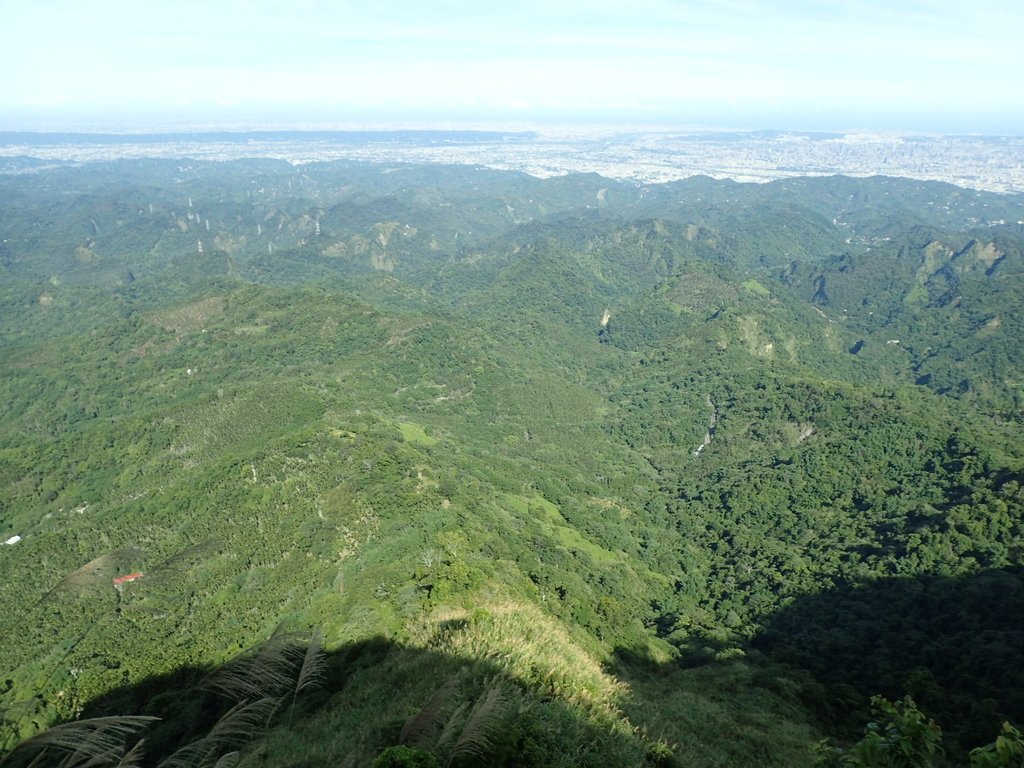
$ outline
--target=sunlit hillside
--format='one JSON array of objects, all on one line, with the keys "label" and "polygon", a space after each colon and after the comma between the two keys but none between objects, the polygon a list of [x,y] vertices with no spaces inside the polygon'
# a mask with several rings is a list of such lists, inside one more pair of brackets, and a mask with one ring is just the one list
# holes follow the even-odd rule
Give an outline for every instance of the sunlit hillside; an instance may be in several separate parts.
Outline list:
[{"label": "sunlit hillside", "polygon": [[[284,766],[718,766],[881,765],[900,749],[941,765],[1019,765],[1024,717],[1024,396],[1024,233],[1021,198],[888,178],[810,178],[751,186],[700,178],[660,185],[626,184],[587,174],[544,179],[471,167],[128,160],[41,168],[0,176],[0,677],[3,765]],[[885,733],[864,747],[865,723]]]}]

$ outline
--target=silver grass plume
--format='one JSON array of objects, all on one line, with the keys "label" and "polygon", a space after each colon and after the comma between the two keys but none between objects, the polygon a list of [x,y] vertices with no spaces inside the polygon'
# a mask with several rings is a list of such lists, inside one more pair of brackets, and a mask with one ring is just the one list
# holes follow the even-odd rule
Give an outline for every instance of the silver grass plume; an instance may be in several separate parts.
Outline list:
[{"label": "silver grass plume", "polygon": [[455,760],[463,756],[472,756],[478,758],[486,758],[493,750],[501,735],[506,713],[507,700],[502,684],[493,684],[473,705],[463,725],[457,725],[465,705],[456,712],[449,724],[456,723],[452,729],[446,726],[438,746],[443,748],[454,739],[449,751],[445,766],[451,766]]},{"label": "silver grass plume", "polygon": [[[65,755],[57,765],[61,768],[84,768],[88,766],[117,766],[126,758],[125,745],[127,738],[159,718],[144,716],[117,716],[84,719],[57,725],[21,743],[10,753],[0,760],[0,765],[5,764],[11,755],[37,748],[41,750],[30,764],[35,767],[50,750],[58,750]],[[136,752],[134,747],[129,754]]]},{"label": "silver grass plume", "polygon": [[323,637],[321,629],[316,629],[302,652],[302,658],[292,695],[292,703],[290,716],[294,714],[294,709],[297,695],[305,690],[317,687],[323,683],[325,678],[326,658],[323,648]]},{"label": "silver grass plume", "polygon": [[274,635],[252,650],[232,660],[206,678],[200,687],[224,695],[229,699],[238,702],[274,697],[279,698],[292,690],[294,667],[291,657],[294,637],[282,633]]},{"label": "silver grass plume", "polygon": [[221,764],[221,760],[240,747],[247,743],[264,730],[270,717],[279,705],[279,699],[271,697],[251,702],[240,702],[221,717],[207,735],[181,748],[158,764],[158,768],[204,768]]},{"label": "silver grass plume", "polygon": [[128,562],[136,561],[141,555],[141,551],[135,548],[127,547],[118,549],[97,557],[64,577],[40,599],[40,603],[59,592],[77,592],[91,588],[110,588],[111,580],[117,574],[118,570],[124,568]]},{"label": "silver grass plume", "polygon": [[182,577],[186,571],[212,554],[219,544],[217,540],[211,539],[183,548],[148,570],[147,576],[151,581],[155,579],[174,581]]},{"label": "silver grass plume", "polygon": [[117,764],[117,768],[141,768],[143,757],[143,746],[146,739],[140,739],[128,752],[123,755]]},{"label": "silver grass plume", "polygon": [[418,713],[408,719],[402,728],[399,739],[400,744],[410,744],[414,746],[425,748],[434,744],[437,733],[449,718],[445,718],[445,712],[448,708],[454,696],[458,682],[458,676],[453,676],[442,685],[428,700]]}]

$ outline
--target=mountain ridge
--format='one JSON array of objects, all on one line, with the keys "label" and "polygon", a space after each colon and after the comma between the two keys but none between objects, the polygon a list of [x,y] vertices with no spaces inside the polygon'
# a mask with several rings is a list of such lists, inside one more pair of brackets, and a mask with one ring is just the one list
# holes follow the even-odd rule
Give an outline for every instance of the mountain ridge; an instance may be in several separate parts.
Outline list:
[{"label": "mountain ridge", "polygon": [[[921,695],[948,731],[952,757],[995,737],[1001,719],[1024,720],[1011,686],[976,692],[959,671],[923,685],[898,638],[874,653],[885,690],[868,691],[825,658],[806,659],[786,613],[798,602],[811,627],[831,610],[862,611],[845,590],[902,579],[1019,585],[1024,523],[1017,297],[1023,234],[1009,224],[978,228],[973,211],[979,199],[1002,213],[1021,201],[890,179],[813,179],[753,187],[705,180],[639,187],[586,176],[544,181],[494,171],[340,163],[309,168],[250,162],[176,164],[139,161],[0,178],[4,239],[0,393],[7,404],[0,443],[0,535],[22,539],[0,551],[1,613],[15,618],[18,641],[0,643],[6,749],[56,721],[119,713],[117,701],[143,703],[150,679],[177,680],[175,670],[217,668],[283,630],[320,632],[337,661],[369,655],[354,701],[366,701],[361,725],[337,708],[346,698],[345,671],[295,720],[238,745],[256,765],[345,758],[362,765],[401,740],[402,725],[454,674],[465,706],[450,727],[463,727],[476,707],[512,699],[489,764],[604,764],[614,755],[645,765],[814,764],[813,744],[829,731],[850,739],[873,693]],[[499,671],[515,639],[510,614],[559,636],[591,660],[552,682]],[[611,709],[593,710],[573,697],[593,676],[633,690]],[[1014,663],[993,640],[968,667]],[[399,709],[368,693],[375,673],[395,688]],[[688,707],[723,726],[710,738]],[[995,627],[1009,649],[1018,626]],[[111,579],[136,571],[142,576],[115,589]],[[829,216],[841,199],[857,216]],[[312,745],[304,758],[295,731]],[[534,212],[518,222],[508,208]]]}]

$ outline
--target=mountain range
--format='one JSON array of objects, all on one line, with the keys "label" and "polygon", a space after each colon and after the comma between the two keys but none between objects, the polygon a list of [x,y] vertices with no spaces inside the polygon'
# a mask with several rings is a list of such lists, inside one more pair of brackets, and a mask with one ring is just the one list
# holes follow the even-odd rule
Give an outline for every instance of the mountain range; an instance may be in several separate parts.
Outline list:
[{"label": "mountain range", "polygon": [[800,178],[755,185],[700,178],[644,185],[580,173],[547,179],[475,167],[336,162],[135,160],[38,166],[27,160],[0,180],[0,574],[1,761],[14,765],[795,766],[854,759],[871,709],[941,727],[944,752],[918,764],[987,765],[983,744],[1024,744],[1011,724],[1024,722],[1024,225],[1024,198],[895,178]]}]

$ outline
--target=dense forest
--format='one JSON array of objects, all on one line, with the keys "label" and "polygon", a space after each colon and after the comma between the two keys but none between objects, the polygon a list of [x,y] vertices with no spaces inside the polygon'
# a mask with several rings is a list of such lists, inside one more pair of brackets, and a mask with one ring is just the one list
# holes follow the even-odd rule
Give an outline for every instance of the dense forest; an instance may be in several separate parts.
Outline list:
[{"label": "dense forest", "polygon": [[466,166],[144,160],[48,165],[27,158],[8,162],[0,180],[0,755],[1,765],[278,766],[604,766],[1024,766],[1024,488],[1024,199],[896,178],[803,178],[752,186],[700,177],[654,186],[578,174],[545,179]]}]

